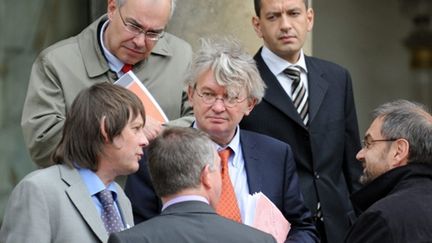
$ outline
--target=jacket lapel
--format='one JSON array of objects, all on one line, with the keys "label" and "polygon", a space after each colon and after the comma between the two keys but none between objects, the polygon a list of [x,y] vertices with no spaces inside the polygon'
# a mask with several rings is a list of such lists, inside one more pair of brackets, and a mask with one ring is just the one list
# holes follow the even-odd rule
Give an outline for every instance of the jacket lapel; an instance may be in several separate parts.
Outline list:
[{"label": "jacket lapel", "polygon": [[265,63],[261,56],[261,48],[254,57],[256,61],[258,69],[260,73],[262,78],[267,86],[263,100],[264,100],[275,107],[301,126],[306,128],[303,123],[289,96],[287,95],[277,79],[273,74]]},{"label": "jacket lapel", "polygon": [[262,179],[262,174],[260,171],[262,170],[260,162],[259,155],[259,149],[256,148],[256,144],[253,139],[250,139],[247,133],[241,130],[240,131],[240,140],[245,166],[250,194],[261,191]]},{"label": "jacket lapel", "polygon": [[72,169],[64,165],[63,164],[60,168],[61,177],[64,182],[70,186],[66,189],[66,193],[70,199],[72,203],[77,209],[85,221],[98,238],[103,242],[104,242],[108,239],[108,235],[106,231],[102,221],[90,196],[87,192],[88,191],[79,174],[76,169]]},{"label": "jacket lapel", "polygon": [[310,57],[305,56],[305,59],[308,70],[308,78],[309,100],[309,118],[311,124],[317,114],[322,103],[328,88],[328,81],[324,77],[324,73],[316,64]]}]

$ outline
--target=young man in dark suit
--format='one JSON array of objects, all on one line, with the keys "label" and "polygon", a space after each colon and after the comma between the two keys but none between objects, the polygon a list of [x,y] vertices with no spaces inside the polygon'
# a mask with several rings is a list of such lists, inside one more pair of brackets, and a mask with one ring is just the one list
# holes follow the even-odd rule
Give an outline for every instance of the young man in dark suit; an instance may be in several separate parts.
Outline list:
[{"label": "young man in dark suit", "polygon": [[261,76],[268,87],[261,103],[256,106],[249,116],[242,120],[240,127],[268,135],[290,144],[293,150],[302,191],[307,205],[312,212],[323,242],[341,243],[344,236],[356,216],[348,195],[359,188],[358,178],[362,168],[354,156],[360,148],[360,142],[351,79],[347,70],[333,63],[305,55],[302,50],[307,34],[313,27],[314,12],[309,6],[307,0],[254,0],[256,14],[251,21],[258,36],[263,39],[263,47],[256,53],[255,58]]},{"label": "young man in dark suit", "polygon": [[148,170],[157,195],[161,198],[163,205],[161,214],[130,229],[122,232],[111,234],[108,243],[145,242],[231,242],[272,243],[276,242],[271,235],[242,224],[229,220],[216,214],[214,208],[218,203],[221,192],[221,178],[220,169],[221,160],[218,155],[214,144],[204,132],[191,128],[181,128],[177,127],[164,130],[161,135],[152,142],[148,150]]}]

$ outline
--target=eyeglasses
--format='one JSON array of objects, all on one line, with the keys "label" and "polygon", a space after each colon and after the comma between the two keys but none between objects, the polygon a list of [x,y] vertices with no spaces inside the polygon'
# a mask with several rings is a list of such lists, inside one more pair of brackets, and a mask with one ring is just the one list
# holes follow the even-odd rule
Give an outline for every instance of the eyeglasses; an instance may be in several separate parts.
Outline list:
[{"label": "eyeglasses", "polygon": [[378,142],[393,142],[397,140],[398,139],[379,139],[375,140],[368,136],[369,137],[364,137],[366,138],[362,140],[362,148],[366,148],[369,149],[369,148],[373,143]]},{"label": "eyeglasses", "polygon": [[224,95],[224,97],[219,97],[215,94],[211,92],[204,91],[200,93],[197,89],[195,89],[196,93],[201,99],[205,104],[209,105],[213,105],[218,99],[222,100],[225,106],[231,108],[244,101],[249,97],[241,98],[237,97],[239,96],[231,97]]},{"label": "eyeglasses", "polygon": [[124,25],[126,30],[131,33],[135,35],[135,37],[141,34],[144,34],[144,37],[149,40],[154,41],[156,41],[163,37],[165,32],[162,30],[158,32],[154,31],[147,31],[136,25],[132,23],[128,22],[125,21],[121,13],[120,8],[119,9],[119,14],[122,21]]}]

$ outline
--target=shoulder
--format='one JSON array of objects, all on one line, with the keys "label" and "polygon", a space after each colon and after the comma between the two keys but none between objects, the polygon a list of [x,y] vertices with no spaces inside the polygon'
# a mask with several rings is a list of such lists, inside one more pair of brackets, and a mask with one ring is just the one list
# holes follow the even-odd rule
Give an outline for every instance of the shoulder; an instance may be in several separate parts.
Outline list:
[{"label": "shoulder", "polygon": [[155,48],[154,52],[166,52],[171,53],[175,56],[176,55],[183,54],[182,58],[185,58],[192,57],[192,48],[189,43],[188,43],[184,40],[174,35],[169,33],[165,33],[163,37],[158,42],[156,47]]},{"label": "shoulder", "polygon": [[69,60],[75,56],[80,55],[80,52],[77,40],[78,39],[74,36],[64,40],[62,40],[48,47],[42,51],[39,55],[37,59],[37,61],[44,63],[55,63],[61,60]]},{"label": "shoulder", "polygon": [[305,58],[306,64],[308,68],[325,70],[326,72],[333,73],[344,73],[349,74],[348,70],[344,67],[340,65],[330,61],[315,57],[307,56],[305,56]]},{"label": "shoulder", "polygon": [[259,145],[264,145],[262,146],[268,147],[285,148],[290,149],[290,145],[282,141],[264,134],[259,133],[247,130],[241,129],[240,132],[240,137],[241,141],[246,143],[253,142]]},{"label": "shoulder", "polygon": [[[24,177],[17,185],[14,190],[16,193],[16,195],[24,195],[28,194],[27,196],[34,194],[40,194],[50,196],[56,192],[60,188],[64,188],[61,186],[65,184],[61,183],[60,166],[62,165],[52,165],[52,166],[34,171]],[[24,194],[21,193],[24,192]]]},{"label": "shoulder", "polygon": [[273,237],[269,234],[251,227],[244,224],[237,223],[233,221],[225,219],[226,218],[220,218],[221,224],[221,232],[225,232],[228,233],[229,231],[231,236],[236,238],[240,242],[276,242]]}]

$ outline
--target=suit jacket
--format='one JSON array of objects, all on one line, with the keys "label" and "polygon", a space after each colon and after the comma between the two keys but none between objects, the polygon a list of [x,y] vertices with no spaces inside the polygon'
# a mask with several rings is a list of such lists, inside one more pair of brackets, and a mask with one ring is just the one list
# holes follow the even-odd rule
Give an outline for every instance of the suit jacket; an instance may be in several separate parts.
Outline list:
[{"label": "suit jacket", "polygon": [[196,201],[188,201],[175,204],[168,207],[158,216],[139,224],[132,228],[118,233],[111,234],[108,243],[118,243],[153,242],[157,243],[161,242],[192,243],[198,242],[217,243],[221,242],[228,243],[246,242],[255,243],[270,243],[276,242],[272,236],[268,234],[245,225],[237,223],[217,215],[213,209],[207,203]]},{"label": "suit jacket", "polygon": [[[250,193],[259,192],[263,192],[281,211],[285,217],[291,224],[291,228],[288,238],[288,242],[315,242],[317,239],[316,231],[311,218],[311,214],[304,204],[302,195],[299,189],[298,178],[296,172],[296,168],[291,149],[287,144],[267,136],[247,131],[240,130],[240,140],[245,163],[248,184]],[[126,183],[125,190],[132,203],[136,223],[146,220],[160,213],[161,205],[160,201],[156,196],[149,177],[145,160],[141,160],[140,168],[137,173],[129,176]]]},{"label": "suit jacket", "polygon": [[[113,82],[117,80],[116,74],[110,70],[98,40],[99,31],[107,16],[102,16],[76,36],[61,41],[45,49],[34,62],[31,73],[26,97],[23,109],[21,124],[25,141],[33,160],[38,166],[45,167],[52,164],[49,157],[60,140],[66,113],[78,93],[82,90],[94,84],[104,82]],[[184,88],[184,80],[189,70],[192,57],[191,46],[184,41],[170,34],[166,33],[158,42],[147,59],[135,65],[133,71],[154,97],[166,114],[169,120],[177,119],[183,115],[192,114],[187,102],[182,103],[182,95]],[[192,116],[184,120],[184,125],[189,125],[192,120]]]},{"label": "suit jacket", "polygon": [[[35,171],[26,176],[16,187],[13,191],[9,199],[0,233],[0,242],[5,243],[47,242],[70,243],[78,242],[83,243],[106,242],[108,238],[108,234],[84,182],[76,169],[63,165],[55,165],[48,168]],[[118,205],[121,215],[127,226],[133,226],[133,217],[130,203],[120,186],[116,184]]]},{"label": "suit jacket", "polygon": [[306,65],[308,69],[309,111],[309,127],[305,127],[290,98],[285,92],[267,66],[261,56],[261,50],[254,56],[262,78],[268,87],[262,102],[255,107],[249,116],[245,117],[240,124],[241,128],[251,130],[271,136],[290,144],[293,150],[301,187],[307,206],[315,214],[317,206],[318,196],[321,203],[328,242],[335,243],[342,242],[344,236],[351,224],[355,219],[355,215],[348,195],[360,187],[358,180],[362,170],[361,165],[355,158],[356,154],[360,149],[360,143],[356,113],[354,102],[351,79],[347,70],[335,64],[319,59],[305,56]]}]

